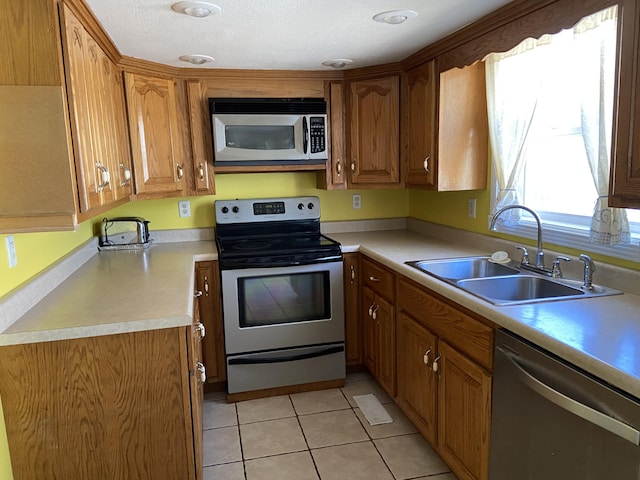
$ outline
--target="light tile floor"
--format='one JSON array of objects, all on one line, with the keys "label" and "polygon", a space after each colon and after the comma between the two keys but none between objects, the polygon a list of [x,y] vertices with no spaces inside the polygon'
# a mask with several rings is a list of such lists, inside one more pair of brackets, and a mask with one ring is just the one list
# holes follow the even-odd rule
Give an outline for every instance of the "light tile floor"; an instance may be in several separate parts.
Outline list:
[{"label": "light tile floor", "polygon": [[[205,395],[204,410],[204,480],[458,480],[447,467],[396,405],[368,373],[348,375],[344,388],[302,393],[227,404],[223,393]],[[353,400],[352,396],[374,393],[394,420],[391,424],[371,426]]]}]

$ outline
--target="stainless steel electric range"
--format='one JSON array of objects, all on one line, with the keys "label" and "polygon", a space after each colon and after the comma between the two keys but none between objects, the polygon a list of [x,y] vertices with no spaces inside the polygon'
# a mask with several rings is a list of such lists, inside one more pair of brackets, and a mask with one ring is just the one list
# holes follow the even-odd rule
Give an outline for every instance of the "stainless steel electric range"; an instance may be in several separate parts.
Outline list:
[{"label": "stainless steel electric range", "polygon": [[343,265],[340,244],[320,234],[320,203],[318,197],[289,197],[262,199],[225,200],[215,201],[216,223],[216,237],[221,275],[228,387],[229,394],[286,386],[343,379],[345,375],[344,336]]}]

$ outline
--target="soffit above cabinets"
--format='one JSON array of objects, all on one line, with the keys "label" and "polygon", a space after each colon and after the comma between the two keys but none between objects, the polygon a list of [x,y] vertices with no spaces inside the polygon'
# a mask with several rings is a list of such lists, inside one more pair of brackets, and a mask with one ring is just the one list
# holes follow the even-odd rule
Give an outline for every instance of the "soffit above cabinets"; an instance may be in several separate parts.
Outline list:
[{"label": "soffit above cabinets", "polygon": [[[220,12],[205,18],[197,18],[173,11],[173,0],[85,0],[123,55],[177,67],[195,67],[178,59],[185,55],[205,55],[215,60],[202,64],[204,68],[289,70],[333,70],[321,63],[337,59],[349,59],[344,68],[357,68],[398,61],[506,4],[509,0],[247,0],[214,0],[210,2],[220,7]],[[393,10],[415,11],[418,15],[404,23],[395,25],[374,21],[374,15]]]}]

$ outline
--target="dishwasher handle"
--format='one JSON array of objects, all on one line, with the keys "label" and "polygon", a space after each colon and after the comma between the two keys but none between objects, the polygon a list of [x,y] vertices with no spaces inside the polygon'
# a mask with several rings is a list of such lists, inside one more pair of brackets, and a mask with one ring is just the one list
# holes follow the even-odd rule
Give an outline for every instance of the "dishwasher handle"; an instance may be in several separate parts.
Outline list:
[{"label": "dishwasher handle", "polygon": [[530,374],[511,354],[500,347],[496,347],[514,366],[518,371],[520,381],[532,390],[556,405],[561,408],[626,440],[637,446],[640,446],[640,431],[622,422],[577,401],[552,388]]}]

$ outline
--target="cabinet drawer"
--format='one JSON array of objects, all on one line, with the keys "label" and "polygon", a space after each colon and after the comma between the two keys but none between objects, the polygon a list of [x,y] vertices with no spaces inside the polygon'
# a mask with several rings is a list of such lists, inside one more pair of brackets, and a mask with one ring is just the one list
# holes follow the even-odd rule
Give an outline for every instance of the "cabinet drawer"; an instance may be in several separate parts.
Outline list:
[{"label": "cabinet drawer", "polygon": [[488,370],[492,371],[493,339],[493,329],[479,321],[432,296],[417,284],[401,279],[399,283],[398,296],[398,307],[406,312],[417,321],[434,333]]},{"label": "cabinet drawer", "polygon": [[393,273],[385,267],[374,261],[363,256],[361,265],[362,275],[362,284],[372,290],[377,294],[393,302],[395,301],[395,277]]}]

